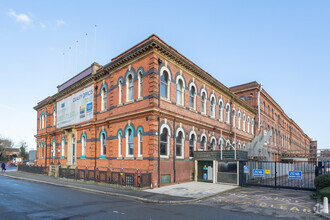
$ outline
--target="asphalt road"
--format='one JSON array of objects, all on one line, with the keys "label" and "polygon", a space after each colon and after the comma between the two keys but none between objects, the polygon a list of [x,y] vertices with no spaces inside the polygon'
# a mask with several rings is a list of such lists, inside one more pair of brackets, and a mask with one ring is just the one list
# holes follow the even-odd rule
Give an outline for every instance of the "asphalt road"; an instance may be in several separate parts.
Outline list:
[{"label": "asphalt road", "polygon": [[171,205],[147,204],[99,194],[94,194],[66,188],[17,180],[2,176],[0,176],[0,219],[99,219],[188,219],[276,219],[273,217],[260,214],[226,210],[216,206],[201,204]]}]

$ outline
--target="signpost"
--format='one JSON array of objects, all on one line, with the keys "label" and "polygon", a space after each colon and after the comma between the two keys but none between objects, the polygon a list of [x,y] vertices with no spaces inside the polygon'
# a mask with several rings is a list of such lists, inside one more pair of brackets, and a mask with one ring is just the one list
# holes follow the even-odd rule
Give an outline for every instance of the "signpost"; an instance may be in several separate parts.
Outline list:
[{"label": "signpost", "polygon": [[302,179],[302,171],[288,171],[288,179]]},{"label": "signpost", "polygon": [[264,177],[264,170],[254,169],[253,170],[253,176],[256,177]]},{"label": "signpost", "polygon": [[248,165],[244,165],[244,173],[249,173],[249,170]]}]

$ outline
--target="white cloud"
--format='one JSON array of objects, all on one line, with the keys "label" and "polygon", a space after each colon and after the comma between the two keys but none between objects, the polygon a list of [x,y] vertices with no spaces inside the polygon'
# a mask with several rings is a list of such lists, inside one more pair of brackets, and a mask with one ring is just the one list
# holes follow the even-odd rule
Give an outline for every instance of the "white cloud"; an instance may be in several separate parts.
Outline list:
[{"label": "white cloud", "polygon": [[42,28],[46,28],[46,24],[45,24],[41,22],[39,22],[39,23],[41,27]]},{"label": "white cloud", "polygon": [[32,19],[26,14],[22,13],[23,14],[18,14],[13,10],[9,10],[9,12],[7,13],[9,16],[14,18],[16,22],[26,25],[32,23]]},{"label": "white cloud", "polygon": [[63,19],[57,19],[56,22],[57,26],[60,26],[66,23],[65,22]]}]

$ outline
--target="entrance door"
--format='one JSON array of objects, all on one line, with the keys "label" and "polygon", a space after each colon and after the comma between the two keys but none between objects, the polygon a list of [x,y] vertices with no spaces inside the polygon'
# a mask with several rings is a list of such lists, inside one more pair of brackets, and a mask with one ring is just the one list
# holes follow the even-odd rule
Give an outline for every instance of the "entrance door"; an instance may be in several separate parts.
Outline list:
[{"label": "entrance door", "polygon": [[198,181],[209,182],[213,182],[213,161],[198,161],[198,175],[197,177]]},{"label": "entrance door", "polygon": [[72,162],[73,166],[75,162],[75,138],[73,134],[72,136]]}]

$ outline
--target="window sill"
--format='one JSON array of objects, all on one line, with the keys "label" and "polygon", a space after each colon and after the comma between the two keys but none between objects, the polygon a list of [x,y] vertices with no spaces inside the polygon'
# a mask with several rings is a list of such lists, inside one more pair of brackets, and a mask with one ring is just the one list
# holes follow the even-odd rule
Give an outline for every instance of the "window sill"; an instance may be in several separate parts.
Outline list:
[{"label": "window sill", "polygon": [[133,103],[134,103],[134,99],[132,100],[126,101],[125,105],[127,105]]},{"label": "window sill", "polygon": [[136,101],[140,101],[143,100],[143,97],[139,97]]},{"label": "window sill", "polygon": [[172,102],[168,99],[163,97],[160,97],[161,100],[166,102],[170,103]]},{"label": "window sill", "polygon": [[55,159],[57,157],[53,156],[52,155],[52,159]]},{"label": "window sill", "polygon": [[184,159],[184,157],[182,156],[176,156],[176,159]]},{"label": "window sill", "polygon": [[121,159],[120,160],[124,158],[122,156],[118,156],[120,157],[117,157],[117,159]]},{"label": "window sill", "polygon": [[197,113],[196,109],[194,108],[190,108],[192,107],[188,108],[191,110],[189,111],[192,111],[196,113]]},{"label": "window sill", "polygon": [[143,160],[143,157],[141,156],[139,156],[135,159],[138,160]]},{"label": "window sill", "polygon": [[86,156],[80,156],[80,159],[86,159]]},{"label": "window sill", "polygon": [[99,159],[106,159],[106,155],[101,155],[100,154]]},{"label": "window sill", "polygon": [[128,156],[123,158],[125,159],[123,160],[134,160],[134,157],[132,156]]},{"label": "window sill", "polygon": [[61,156],[60,159],[65,159],[65,156]]},{"label": "window sill", "polygon": [[98,113],[103,113],[107,111],[107,109],[103,109],[105,110],[102,110]]},{"label": "window sill", "polygon": [[201,112],[201,115],[206,116],[206,113]]},{"label": "window sill", "polygon": [[185,106],[181,104],[176,103],[176,106],[183,108],[185,108]]},{"label": "window sill", "polygon": [[167,155],[160,155],[160,158],[168,159],[170,157]]}]

